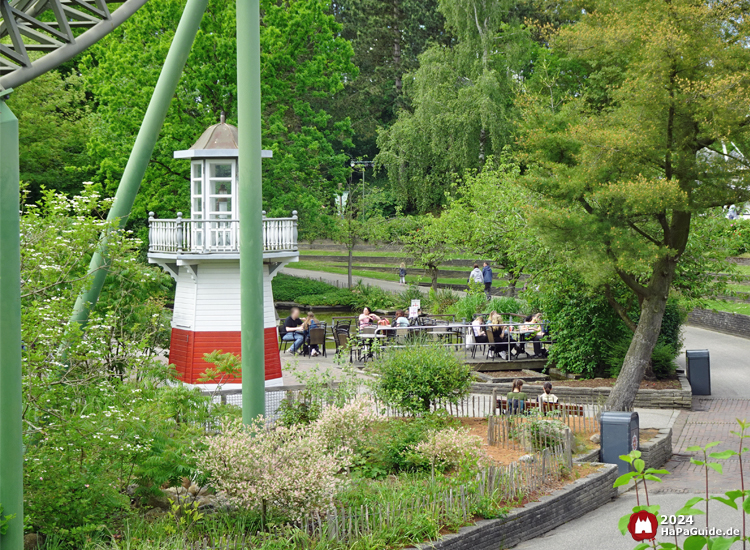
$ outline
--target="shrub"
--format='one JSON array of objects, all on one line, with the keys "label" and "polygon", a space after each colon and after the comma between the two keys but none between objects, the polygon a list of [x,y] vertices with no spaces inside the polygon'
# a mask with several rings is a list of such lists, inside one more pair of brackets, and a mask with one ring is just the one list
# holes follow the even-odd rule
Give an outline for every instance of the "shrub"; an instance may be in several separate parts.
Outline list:
[{"label": "shrub", "polygon": [[371,436],[371,428],[379,419],[374,409],[374,404],[369,397],[361,396],[341,407],[335,406],[326,408],[320,415],[318,419],[313,425],[313,432],[324,441],[328,449],[332,450],[343,447],[351,449],[359,449]]},{"label": "shrub", "polygon": [[392,309],[396,307],[402,307],[401,299],[399,295],[395,293],[389,292],[377,286],[366,285],[360,279],[351,291],[352,293],[352,306],[356,309],[361,309],[367,306],[372,309]]},{"label": "shrub", "polygon": [[521,436],[524,448],[528,451],[541,451],[541,450],[564,444],[566,425],[562,422],[558,420],[537,416],[533,416],[521,425]]},{"label": "shrub", "polygon": [[493,297],[489,303],[485,306],[484,311],[495,311],[499,313],[506,313],[527,314],[529,310],[528,305],[526,302],[510,297]]},{"label": "shrub", "polygon": [[428,415],[423,417],[404,419],[392,418],[380,425],[374,430],[372,440],[359,451],[353,459],[356,472],[364,477],[375,478],[380,478],[390,474],[397,474],[403,472],[429,471],[431,463],[422,456],[414,453],[414,447],[425,440],[431,431],[446,428],[446,416]]},{"label": "shrub", "polygon": [[438,289],[437,292],[430,288],[428,301],[431,313],[438,314],[442,314],[446,312],[461,299],[458,294],[449,289]]},{"label": "shrub", "polygon": [[[274,301],[297,301],[298,296],[327,295],[342,290],[325,282],[282,274],[275,275],[272,285]],[[323,304],[314,304],[318,306]]]},{"label": "shrub", "polygon": [[377,398],[389,405],[417,414],[429,412],[433,404],[439,399],[455,403],[468,392],[471,381],[470,375],[471,367],[460,360],[452,349],[434,344],[428,345],[411,345],[401,348],[388,350],[374,363],[373,371],[380,376],[371,382]]},{"label": "shrub", "polygon": [[457,468],[472,471],[476,471],[486,458],[482,448],[482,439],[477,436],[471,435],[468,429],[462,428],[448,428],[440,430],[431,430],[427,435],[426,439],[413,447],[415,453],[424,457],[431,465],[432,473],[450,468]]},{"label": "shrub", "polygon": [[248,427],[237,421],[225,424],[221,433],[207,439],[207,449],[198,456],[199,463],[209,477],[216,489],[223,491],[234,504],[246,509],[258,509],[264,516],[270,508],[286,515],[295,520],[301,519],[305,514],[322,511],[332,505],[334,497],[344,485],[346,480],[338,473],[350,463],[352,451],[343,447],[330,451],[323,438],[313,430],[304,426],[281,427],[267,431],[263,419],[259,419]]}]

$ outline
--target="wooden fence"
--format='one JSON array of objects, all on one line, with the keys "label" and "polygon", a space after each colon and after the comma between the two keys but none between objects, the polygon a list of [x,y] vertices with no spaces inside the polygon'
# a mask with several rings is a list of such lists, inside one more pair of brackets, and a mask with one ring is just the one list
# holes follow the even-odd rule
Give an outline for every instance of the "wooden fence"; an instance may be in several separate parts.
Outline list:
[{"label": "wooden fence", "polygon": [[[427,514],[434,520],[443,524],[458,518],[464,523],[471,521],[477,507],[483,499],[491,498],[494,502],[512,504],[552,483],[559,482],[565,471],[572,468],[570,448],[566,442],[532,454],[529,460],[505,466],[491,466],[481,471],[473,481],[455,489],[435,491],[418,498],[394,503],[380,502],[358,506],[336,506],[324,514],[312,514],[304,517],[296,526],[314,538],[350,542],[380,530],[387,529],[413,517]],[[192,550],[225,550],[254,548],[247,536],[229,540],[225,539],[214,541],[208,539],[192,543],[188,548]]]}]

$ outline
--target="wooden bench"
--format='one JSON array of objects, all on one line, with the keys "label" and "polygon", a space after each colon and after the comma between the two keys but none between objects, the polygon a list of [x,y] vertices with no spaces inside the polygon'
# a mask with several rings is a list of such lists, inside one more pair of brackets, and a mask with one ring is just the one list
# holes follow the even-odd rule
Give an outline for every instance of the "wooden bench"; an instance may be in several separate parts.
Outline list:
[{"label": "wooden bench", "polygon": [[[584,417],[584,406],[575,404],[565,403],[542,403],[543,408],[543,412],[561,411],[563,415]],[[535,410],[539,408],[540,403],[536,399],[531,400],[527,399],[524,406],[524,411]],[[496,408],[500,410],[502,414],[507,413],[508,407],[507,398],[498,398]]]}]

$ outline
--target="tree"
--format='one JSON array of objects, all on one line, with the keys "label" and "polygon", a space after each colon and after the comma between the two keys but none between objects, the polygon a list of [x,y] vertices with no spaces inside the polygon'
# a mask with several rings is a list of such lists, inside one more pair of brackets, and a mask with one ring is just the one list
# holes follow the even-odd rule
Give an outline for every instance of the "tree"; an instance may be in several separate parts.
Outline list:
[{"label": "tree", "polygon": [[698,3],[686,0],[663,2],[600,0],[591,2],[578,24],[562,29],[551,42],[558,69],[547,71],[547,87],[531,80],[521,104],[525,115],[521,140],[527,170],[523,183],[547,199],[531,216],[550,247],[563,247],[570,252],[570,261],[589,281],[604,284],[618,276],[637,297],[640,307],[637,323],[629,319],[622,304],[612,300],[612,304],[635,333],[608,403],[615,410],[627,410],[632,404],[656,344],[666,304],[689,241],[693,218],[710,208],[745,201],[749,197],[747,161],[734,153],[722,154],[721,142],[748,137],[750,125],[746,107],[750,101],[747,74],[750,51],[745,47],[750,34],[744,2],[736,0],[714,3]]},{"label": "tree", "polygon": [[343,92],[325,103],[326,110],[342,119],[353,113],[352,127],[354,131],[355,156],[373,158],[378,153],[376,142],[378,127],[389,127],[407,100],[402,93],[403,75],[415,70],[419,65],[418,57],[432,43],[448,44],[450,40],[444,29],[444,18],[437,8],[438,0],[336,0],[331,5],[337,21],[343,25],[342,37],[350,41],[354,51],[353,63],[359,68],[358,76],[346,84]]},{"label": "tree", "polygon": [[433,211],[443,203],[454,174],[461,174],[468,169],[482,169],[490,156],[499,154],[503,147],[512,141],[513,102],[519,80],[529,69],[529,56],[532,45],[530,34],[521,24],[514,11],[515,3],[510,1],[488,2],[481,0],[440,0],[439,8],[455,41],[450,47],[439,45],[433,46],[420,56],[420,67],[404,79],[404,89],[410,103],[399,114],[398,120],[389,128],[382,130],[378,138],[379,153],[375,161],[387,170],[389,181],[404,211],[416,210],[421,213]]},{"label": "tree", "polygon": [[94,172],[91,159],[87,151],[87,140],[95,119],[87,103],[82,79],[75,72],[64,76],[58,71],[50,71],[21,86],[11,95],[8,103],[19,118],[20,172],[21,181],[27,184],[28,200],[35,203],[42,198],[43,188],[57,191],[72,195],[81,191],[83,181],[91,179]]},{"label": "tree", "polygon": [[422,217],[420,226],[403,236],[401,240],[406,252],[413,257],[415,265],[425,268],[431,278],[431,288],[436,293],[438,289],[438,269],[450,252],[450,228],[446,219],[433,217],[428,215]]},{"label": "tree", "polygon": [[550,262],[549,252],[533,228],[528,225],[527,212],[538,201],[538,197],[517,183],[519,168],[515,165],[500,162],[497,166],[479,173],[469,172],[455,188],[442,215],[450,233],[450,242],[453,247],[501,265],[508,275],[510,292],[514,290],[522,274],[530,275]]},{"label": "tree", "polygon": [[[274,159],[263,163],[264,207],[270,216],[287,215],[294,209],[299,211],[302,225],[308,212],[315,217],[323,205],[331,204],[338,183],[345,180],[349,173],[344,150],[351,146],[352,127],[348,119],[335,120],[315,104],[323,98],[330,98],[342,90],[344,81],[357,76],[351,45],[339,35],[341,27],[328,12],[325,0],[291,0],[284,2],[262,1],[261,72],[264,147],[274,151]],[[172,151],[189,148],[207,127],[218,122],[222,110],[231,124],[237,119],[235,1],[213,0],[208,7],[174,98],[133,211],[133,218],[143,218],[151,209],[161,215],[189,209],[188,165],[184,160],[174,159]],[[117,30],[91,48],[81,63],[86,82],[97,102],[101,121],[92,134],[89,146],[98,163],[98,177],[110,194],[117,186],[179,20],[184,0],[152,0]]]}]

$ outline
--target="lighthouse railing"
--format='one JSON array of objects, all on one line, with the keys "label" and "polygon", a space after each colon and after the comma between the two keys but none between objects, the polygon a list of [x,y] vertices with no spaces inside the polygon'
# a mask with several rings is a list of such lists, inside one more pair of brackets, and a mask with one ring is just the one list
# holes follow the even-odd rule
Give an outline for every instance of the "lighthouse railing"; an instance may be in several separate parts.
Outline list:
[{"label": "lighthouse railing", "polygon": [[[149,252],[182,254],[203,253],[239,253],[239,219],[183,219],[180,212],[175,219],[155,219],[153,211],[149,215]],[[263,217],[262,239],[264,252],[297,251],[297,214],[295,210],[290,218],[269,218]]]}]

